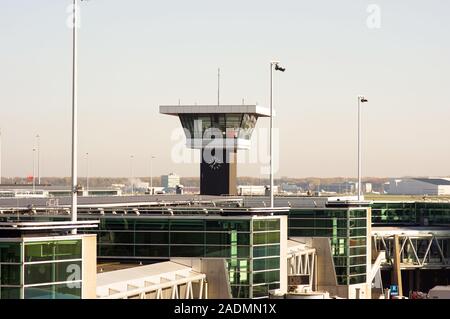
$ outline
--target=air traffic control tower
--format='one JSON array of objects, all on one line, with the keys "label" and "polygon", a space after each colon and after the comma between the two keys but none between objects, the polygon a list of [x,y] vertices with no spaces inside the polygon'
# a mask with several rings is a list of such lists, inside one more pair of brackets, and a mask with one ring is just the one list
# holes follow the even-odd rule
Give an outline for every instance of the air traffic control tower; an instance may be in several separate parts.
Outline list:
[{"label": "air traffic control tower", "polygon": [[185,131],[187,147],[201,150],[200,185],[200,195],[236,195],[237,159],[237,150],[246,150],[250,148],[250,139],[259,117],[270,117],[270,109],[257,105],[210,105],[180,106],[160,106],[160,113],[169,115],[178,116]]}]

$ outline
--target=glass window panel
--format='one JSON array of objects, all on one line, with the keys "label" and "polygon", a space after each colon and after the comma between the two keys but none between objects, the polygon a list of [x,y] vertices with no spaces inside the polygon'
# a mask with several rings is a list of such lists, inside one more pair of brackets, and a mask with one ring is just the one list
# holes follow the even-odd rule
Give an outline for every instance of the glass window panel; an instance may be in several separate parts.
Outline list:
[{"label": "glass window panel", "polygon": [[279,243],[280,241],[280,233],[278,232],[269,232],[265,233],[254,233],[253,236],[253,244],[256,245],[262,244]]},{"label": "glass window panel", "polygon": [[233,230],[240,231],[250,231],[250,220],[241,220],[237,221],[223,220],[207,220],[206,223],[206,231],[229,231]]},{"label": "glass window panel", "polygon": [[315,226],[315,221],[314,219],[310,219],[290,218],[289,221],[289,227],[311,228],[314,228]]},{"label": "glass window panel", "polygon": [[100,245],[98,246],[99,250],[99,256],[104,257],[122,257],[133,256],[134,246],[132,245]]},{"label": "glass window panel", "polygon": [[31,264],[25,265],[25,284],[29,285],[34,284],[58,282],[81,280],[81,261],[75,261],[73,262],[45,263],[43,264]]},{"label": "glass window panel", "polygon": [[0,287],[0,300],[3,299],[20,299],[21,297],[21,288],[11,287]]},{"label": "glass window panel", "polygon": [[226,131],[226,125],[225,114],[214,114],[211,116],[212,122],[212,127],[219,129],[223,134],[224,135]]},{"label": "glass window panel", "polygon": [[254,220],[253,223],[253,230],[254,232],[261,231],[274,231],[280,230],[280,220],[278,219],[274,220]]},{"label": "glass window panel", "polygon": [[315,236],[315,232],[314,229],[296,229],[290,228],[289,231],[289,236],[294,237],[304,237]]},{"label": "glass window panel", "polygon": [[253,257],[257,257],[274,256],[279,256],[280,254],[280,246],[278,245],[271,245],[269,246],[264,246],[254,247],[253,250]]},{"label": "glass window panel", "polygon": [[169,247],[168,245],[158,246],[145,245],[145,246],[144,246],[139,245],[135,246],[135,256],[138,257],[153,257],[168,258],[169,256]]},{"label": "glass window panel", "polygon": [[58,285],[50,285],[34,287],[26,287],[24,293],[25,299],[81,299],[81,285],[78,287],[73,287],[66,284],[60,284]]},{"label": "glass window panel", "polygon": [[237,257],[240,258],[246,258],[250,257],[250,247],[248,246],[238,246],[237,249]]},{"label": "glass window panel", "polygon": [[141,219],[135,221],[135,229],[138,230],[168,230],[169,228],[169,221],[167,220],[157,220]]},{"label": "glass window panel", "polygon": [[273,284],[269,284],[269,290],[279,289],[280,287],[280,283],[271,283]]},{"label": "glass window panel", "polygon": [[19,243],[11,243],[3,242],[1,243],[0,244],[0,262],[21,262],[21,244]]},{"label": "glass window panel", "polygon": [[0,285],[20,285],[21,283],[21,265],[12,265],[0,264]]},{"label": "glass window panel", "polygon": [[346,266],[344,267],[335,266],[335,271],[337,276],[347,276],[347,268]]},{"label": "glass window panel", "polygon": [[25,262],[45,261],[56,260],[73,259],[77,259],[81,258],[81,240],[70,240],[66,241],[55,241],[47,242],[25,243]]},{"label": "glass window panel", "polygon": [[170,248],[170,253],[171,257],[203,257],[205,254],[205,248],[202,244],[202,246],[178,246],[172,245]]},{"label": "glass window panel", "polygon": [[293,217],[298,218],[302,217],[304,218],[308,217],[313,218],[315,217],[315,214],[313,210],[306,210],[308,209],[303,210],[291,209],[288,214],[289,214],[289,218]]},{"label": "glass window panel", "polygon": [[249,270],[249,260],[247,259],[234,259],[236,258],[227,260],[227,266],[229,271],[240,272],[245,272]]},{"label": "glass window panel", "polygon": [[134,232],[126,232],[116,231],[114,232],[110,232],[111,243],[118,244],[133,244],[134,242]]},{"label": "glass window panel", "polygon": [[366,228],[359,228],[355,229],[350,229],[350,237],[361,236],[366,236],[367,232],[366,233]]},{"label": "glass window panel", "polygon": [[348,277],[346,276],[337,276],[337,279],[338,285],[347,285],[348,281]]},{"label": "glass window panel", "polygon": [[240,128],[242,119],[242,114],[227,114],[226,117],[226,121],[227,129],[226,136],[229,138],[237,138],[239,135]]},{"label": "glass window panel", "polygon": [[350,257],[350,265],[365,265],[367,261],[366,260],[366,256],[359,256],[357,257]]},{"label": "glass window panel", "polygon": [[231,241],[231,234],[229,233],[207,233],[205,237],[206,237],[206,244],[229,245]]},{"label": "glass window panel", "polygon": [[135,242],[138,244],[168,244],[169,242],[169,233],[167,232],[137,232],[133,235],[135,235]]},{"label": "glass window panel", "polygon": [[46,242],[44,243],[29,243],[25,244],[25,261],[28,262],[41,261],[54,260],[54,243],[52,242]]},{"label": "glass window panel", "polygon": [[55,285],[55,298],[58,299],[81,299],[81,294],[82,292],[81,287],[81,283],[77,284],[71,283],[67,283],[69,284],[65,284]]},{"label": "glass window panel", "polygon": [[265,258],[263,259],[254,259],[253,262],[253,270],[255,271],[264,270],[279,269],[280,267],[280,258]]},{"label": "glass window panel", "polygon": [[264,297],[268,297],[269,295],[269,285],[262,285],[258,286],[254,286],[253,289],[253,298]]},{"label": "glass window panel", "polygon": [[363,238],[355,238],[349,239],[349,242],[350,246],[362,246],[366,245],[366,239],[365,237]]},{"label": "glass window panel", "polygon": [[362,275],[358,276],[354,276],[350,277],[350,284],[356,284],[365,283],[366,281],[366,275]]},{"label": "glass window panel", "polygon": [[186,136],[193,136],[194,128],[193,126],[194,122],[192,115],[186,114],[180,114],[179,117],[181,123],[183,128],[186,130],[187,130],[188,135]]},{"label": "glass window panel", "polygon": [[232,270],[230,271],[229,272],[230,284],[232,285],[237,284],[248,285],[249,283],[249,277],[250,277],[248,272],[237,272]]},{"label": "glass window panel", "polygon": [[363,210],[350,210],[350,217],[366,217],[367,213],[365,209]]},{"label": "glass window panel", "polygon": [[249,286],[231,286],[231,289],[233,298],[243,298],[247,299],[250,298],[249,291]]},{"label": "glass window panel", "polygon": [[171,220],[170,225],[170,229],[173,231],[179,230],[194,231],[204,231],[204,221],[200,219],[195,219],[197,220]]},{"label": "glass window panel", "polygon": [[244,114],[243,117],[240,134],[239,136],[240,138],[249,139],[251,138],[251,135],[256,125],[257,120],[257,116],[253,114]]},{"label": "glass window panel", "polygon": [[239,245],[249,245],[250,243],[250,233],[237,233],[237,240],[236,244]]},{"label": "glass window panel", "polygon": [[335,266],[339,267],[340,266],[347,266],[348,264],[348,258],[346,257],[335,257],[333,258]]},{"label": "glass window panel", "polygon": [[253,282],[254,284],[265,283],[276,282],[280,281],[280,271],[278,270],[274,271],[261,272],[253,273]]},{"label": "glass window panel", "polygon": [[367,226],[367,220],[365,219],[350,219],[349,222],[350,227],[362,228],[366,228]]},{"label": "glass window panel", "polygon": [[101,218],[100,228],[106,230],[134,230],[134,223],[133,221],[126,218],[121,218],[105,219]]},{"label": "glass window panel", "polygon": [[350,266],[350,275],[357,274],[367,273],[366,272],[366,267],[365,265],[363,266]]},{"label": "glass window panel", "polygon": [[228,246],[206,246],[206,256],[209,257],[230,257],[231,255],[231,248]]},{"label": "glass window panel", "polygon": [[365,246],[361,247],[358,247],[350,248],[350,255],[365,255],[367,250]]},{"label": "glass window panel", "polygon": [[250,243],[250,234],[246,233],[236,233],[230,232],[232,233],[206,233],[205,236],[206,242],[207,244],[222,245],[249,245]]},{"label": "glass window panel", "polygon": [[80,240],[69,240],[67,241],[56,241],[55,244],[55,254],[56,260],[77,259],[81,259],[82,255],[81,257],[82,241]]},{"label": "glass window panel", "polygon": [[203,232],[191,232],[193,233],[185,232],[172,232],[170,235],[170,243],[173,244],[204,244],[205,238],[205,233]]}]

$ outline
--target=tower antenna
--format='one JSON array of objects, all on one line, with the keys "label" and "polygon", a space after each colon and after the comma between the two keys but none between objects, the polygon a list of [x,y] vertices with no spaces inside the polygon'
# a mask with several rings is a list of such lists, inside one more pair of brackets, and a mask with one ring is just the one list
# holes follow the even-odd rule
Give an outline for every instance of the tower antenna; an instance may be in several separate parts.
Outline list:
[{"label": "tower antenna", "polygon": [[219,107],[220,105],[220,68],[218,68],[218,86],[217,99],[218,99],[217,101]]}]

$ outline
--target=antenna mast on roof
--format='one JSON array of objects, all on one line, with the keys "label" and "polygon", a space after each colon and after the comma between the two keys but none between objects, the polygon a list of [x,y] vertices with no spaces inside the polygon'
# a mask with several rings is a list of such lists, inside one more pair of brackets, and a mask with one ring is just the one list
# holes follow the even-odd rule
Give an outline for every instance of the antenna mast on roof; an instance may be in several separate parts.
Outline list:
[{"label": "antenna mast on roof", "polygon": [[217,101],[219,107],[220,105],[220,68],[218,68],[218,86],[217,99],[218,99]]}]

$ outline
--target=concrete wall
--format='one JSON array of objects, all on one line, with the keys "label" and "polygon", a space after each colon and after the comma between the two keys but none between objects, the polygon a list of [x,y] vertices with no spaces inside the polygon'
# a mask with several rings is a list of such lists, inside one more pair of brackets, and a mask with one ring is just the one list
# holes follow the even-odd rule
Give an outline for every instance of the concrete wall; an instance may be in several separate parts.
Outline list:
[{"label": "concrete wall", "polygon": [[194,271],[206,274],[206,280],[208,283],[208,299],[232,299],[231,291],[226,263],[225,259],[211,258],[172,258],[171,261],[191,267]]},{"label": "concrete wall", "polygon": [[97,235],[83,235],[82,244],[82,278],[83,282],[82,287],[82,299],[96,299],[96,292],[97,264]]},{"label": "concrete wall", "polygon": [[334,263],[332,256],[331,250],[330,239],[326,238],[315,237],[308,240],[310,245],[316,249],[317,262],[316,265],[316,275],[317,291],[328,291],[332,295],[340,295],[337,289],[337,280],[335,272]]}]

